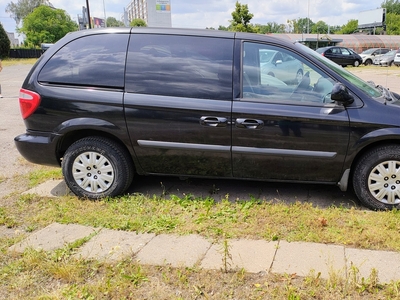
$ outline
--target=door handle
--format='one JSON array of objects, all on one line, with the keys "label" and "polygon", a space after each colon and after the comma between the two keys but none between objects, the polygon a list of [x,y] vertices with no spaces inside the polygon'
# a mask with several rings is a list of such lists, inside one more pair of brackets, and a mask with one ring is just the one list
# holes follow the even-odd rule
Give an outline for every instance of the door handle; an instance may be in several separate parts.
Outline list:
[{"label": "door handle", "polygon": [[219,127],[226,127],[228,122],[227,118],[222,117],[208,116],[204,116],[200,118],[200,123],[202,126]]},{"label": "door handle", "polygon": [[261,120],[253,119],[237,118],[235,124],[237,128],[239,128],[256,129],[260,129],[264,127],[264,122]]}]

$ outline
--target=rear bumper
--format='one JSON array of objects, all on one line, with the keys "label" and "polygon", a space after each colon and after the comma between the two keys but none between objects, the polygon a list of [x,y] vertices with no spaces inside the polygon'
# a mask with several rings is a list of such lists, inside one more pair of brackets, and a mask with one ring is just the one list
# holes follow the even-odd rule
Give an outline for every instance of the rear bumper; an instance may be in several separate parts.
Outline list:
[{"label": "rear bumper", "polygon": [[30,162],[37,164],[53,166],[60,166],[61,164],[56,152],[57,146],[57,141],[59,140],[59,136],[50,133],[38,132],[28,132],[18,136],[14,138],[15,144],[19,152],[24,158]]}]

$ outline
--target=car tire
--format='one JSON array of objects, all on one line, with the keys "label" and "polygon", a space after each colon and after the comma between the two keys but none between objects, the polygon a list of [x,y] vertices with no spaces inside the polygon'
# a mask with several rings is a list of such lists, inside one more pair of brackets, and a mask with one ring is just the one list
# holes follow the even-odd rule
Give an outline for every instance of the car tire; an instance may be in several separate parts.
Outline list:
[{"label": "car tire", "polygon": [[364,64],[366,65],[364,66],[368,66],[372,64],[372,60],[368,59],[367,59]]},{"label": "car tire", "polygon": [[355,60],[353,64],[354,67],[359,67],[360,63],[358,60]]},{"label": "car tire", "polygon": [[371,209],[376,210],[390,210],[394,208],[399,208],[400,200],[400,145],[386,145],[384,146],[380,146],[369,151],[359,160],[355,168],[353,176],[353,185],[355,193],[362,204]]},{"label": "car tire", "polygon": [[123,193],[131,184],[133,177],[133,165],[129,152],[110,139],[102,137],[87,137],[74,142],[67,150],[62,161],[62,169],[65,181],[70,190],[76,195],[81,198],[86,198],[91,200],[95,200],[100,198],[116,196]]}]

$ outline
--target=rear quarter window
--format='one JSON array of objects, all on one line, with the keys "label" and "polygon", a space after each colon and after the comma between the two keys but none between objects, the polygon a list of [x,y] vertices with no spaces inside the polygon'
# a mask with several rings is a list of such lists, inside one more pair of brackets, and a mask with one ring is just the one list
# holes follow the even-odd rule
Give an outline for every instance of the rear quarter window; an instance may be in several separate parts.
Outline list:
[{"label": "rear quarter window", "polygon": [[39,82],[68,85],[108,87],[115,87],[122,88],[124,84],[124,71],[126,56],[127,46],[129,34],[101,34],[99,35],[86,36],[72,41],[64,46],[51,57],[40,72],[38,78]]}]

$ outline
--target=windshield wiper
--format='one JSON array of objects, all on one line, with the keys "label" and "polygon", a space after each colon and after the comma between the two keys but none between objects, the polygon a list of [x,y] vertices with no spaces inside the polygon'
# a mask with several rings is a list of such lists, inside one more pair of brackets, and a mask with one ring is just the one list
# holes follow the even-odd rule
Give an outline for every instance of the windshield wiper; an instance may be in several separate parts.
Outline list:
[{"label": "windshield wiper", "polygon": [[385,106],[387,103],[387,101],[391,101],[390,102],[399,100],[399,95],[392,92],[387,88],[383,87],[385,86],[378,85],[374,85],[376,84],[372,81],[370,81],[366,82],[373,86],[379,89],[382,93],[383,97],[385,101],[384,102]]}]

